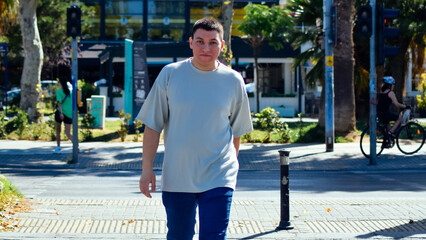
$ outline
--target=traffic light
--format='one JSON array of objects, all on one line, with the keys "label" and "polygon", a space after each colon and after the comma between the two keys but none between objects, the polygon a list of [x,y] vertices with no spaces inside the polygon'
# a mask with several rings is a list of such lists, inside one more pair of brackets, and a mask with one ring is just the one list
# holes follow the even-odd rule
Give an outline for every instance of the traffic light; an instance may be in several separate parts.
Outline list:
[{"label": "traffic light", "polygon": [[75,6],[71,6],[71,8],[67,8],[67,36],[69,37],[76,38],[77,36],[81,36],[81,9],[77,6],[73,5]]},{"label": "traffic light", "polygon": [[400,10],[394,9],[386,9],[383,7],[377,7],[377,40],[376,44],[377,54],[377,60],[376,65],[383,65],[386,57],[391,57],[397,55],[399,51],[399,47],[393,46],[386,46],[386,39],[397,37],[399,33],[399,28],[389,28],[386,26],[393,21],[390,20],[397,18]]},{"label": "traffic light", "polygon": [[357,13],[358,19],[357,26],[359,35],[366,37],[371,37],[372,31],[372,9],[370,5],[362,5],[358,10],[358,15]]}]

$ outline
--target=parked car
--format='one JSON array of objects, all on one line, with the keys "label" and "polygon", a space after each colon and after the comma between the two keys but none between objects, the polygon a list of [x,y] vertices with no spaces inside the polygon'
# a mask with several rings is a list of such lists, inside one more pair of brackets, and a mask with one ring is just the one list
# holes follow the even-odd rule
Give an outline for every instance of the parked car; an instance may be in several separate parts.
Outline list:
[{"label": "parked car", "polygon": [[53,95],[54,86],[59,82],[55,80],[43,80],[41,81],[41,85],[42,93],[46,96],[44,97],[49,97]]},{"label": "parked car", "polygon": [[21,91],[21,89],[15,88],[11,89],[13,90],[7,91],[7,101],[8,105],[9,105],[13,103],[18,101],[19,100],[18,97],[20,97]]}]

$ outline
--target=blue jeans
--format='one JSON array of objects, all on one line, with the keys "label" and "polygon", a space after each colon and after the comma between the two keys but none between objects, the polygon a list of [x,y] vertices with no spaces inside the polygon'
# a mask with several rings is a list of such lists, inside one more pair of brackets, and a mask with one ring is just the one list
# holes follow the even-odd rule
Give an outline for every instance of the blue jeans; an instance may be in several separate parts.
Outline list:
[{"label": "blue jeans", "polygon": [[213,240],[226,239],[226,233],[229,221],[229,217],[232,200],[233,190],[230,188],[222,187],[199,193],[162,192],[163,203],[165,207],[167,215],[167,225],[168,229],[167,238],[169,240],[192,240],[195,233],[196,213],[197,205],[199,208],[199,240]]}]

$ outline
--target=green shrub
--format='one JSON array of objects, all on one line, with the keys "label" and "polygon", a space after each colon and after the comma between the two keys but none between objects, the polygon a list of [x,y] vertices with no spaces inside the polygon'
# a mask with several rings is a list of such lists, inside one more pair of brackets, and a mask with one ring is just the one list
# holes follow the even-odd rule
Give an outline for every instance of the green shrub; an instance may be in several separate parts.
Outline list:
[{"label": "green shrub", "polygon": [[28,113],[22,110],[18,110],[17,113],[17,114],[12,121],[13,122],[13,126],[17,129],[17,134],[21,139],[25,130],[28,126]]},{"label": "green shrub", "polygon": [[91,83],[85,82],[84,78],[80,80],[78,80],[77,85],[78,85],[78,89],[81,89],[82,93],[81,92],[81,97],[83,105],[83,106],[80,110],[80,112],[86,112],[87,107],[87,103],[86,99],[88,98],[92,98],[90,97],[95,94],[95,88],[93,84]]},{"label": "green shrub", "polygon": [[135,130],[136,128],[135,133],[136,134],[133,140],[134,142],[138,142],[139,140],[140,134],[140,130],[138,129],[142,128],[142,123],[143,125],[142,121],[141,121],[137,119],[135,121],[134,119]]},{"label": "green shrub", "polygon": [[289,127],[287,123],[283,122],[277,121],[274,128],[274,133],[278,134],[281,143],[286,143],[290,142],[291,137],[290,132],[291,134],[291,130]]},{"label": "green shrub", "polygon": [[82,122],[83,127],[80,132],[82,133],[83,137],[83,141],[89,141],[93,139],[93,133],[92,131],[95,120],[95,116],[94,118],[90,113],[87,113],[83,118],[81,124]]},{"label": "green shrub", "polygon": [[17,188],[10,183],[3,175],[0,175],[0,181],[3,185],[3,190],[1,194],[0,195],[4,196],[8,196],[12,194],[17,196],[19,197],[23,197],[23,195],[19,192]]},{"label": "green shrub", "polygon": [[6,115],[5,117],[5,112],[2,112],[0,115],[0,138],[5,138],[7,135],[6,128],[7,120],[5,119]]},{"label": "green shrub", "polygon": [[120,125],[120,129],[117,131],[120,136],[122,142],[124,142],[128,134],[128,130],[129,122],[131,116],[129,113],[125,114],[123,109],[122,111],[119,111],[119,117],[121,122]]},{"label": "green shrub", "polygon": [[29,136],[29,137],[35,140],[39,140],[46,130],[46,124],[42,123],[40,124],[30,124],[27,129],[29,134],[32,136]]},{"label": "green shrub", "polygon": [[55,116],[54,114],[49,116],[49,120],[46,121],[47,126],[48,126],[50,131],[49,132],[49,136],[52,141],[55,141],[56,139],[56,125]]},{"label": "green shrub", "polygon": [[253,140],[251,136],[251,132],[244,134],[241,138],[242,142],[250,143],[254,141]]},{"label": "green shrub", "polygon": [[417,100],[417,108],[420,110],[425,111],[426,109],[426,75],[424,72],[421,76],[422,80],[423,79],[420,83],[418,88],[419,90],[420,95],[418,95],[416,96]]},{"label": "green shrub", "polygon": [[276,112],[273,108],[269,107],[268,107],[264,109],[259,113],[255,114],[256,117],[258,121],[263,129],[267,130],[268,134],[262,142],[266,142],[264,143],[270,142],[271,138],[271,134],[277,126],[277,122],[279,122],[278,112]]}]

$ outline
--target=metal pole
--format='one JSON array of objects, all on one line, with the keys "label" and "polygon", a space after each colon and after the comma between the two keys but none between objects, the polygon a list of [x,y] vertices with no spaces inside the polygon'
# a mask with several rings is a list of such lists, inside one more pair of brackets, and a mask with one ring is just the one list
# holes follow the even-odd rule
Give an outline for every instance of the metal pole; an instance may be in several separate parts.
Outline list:
[{"label": "metal pole", "polygon": [[370,38],[370,70],[369,79],[370,81],[369,85],[370,93],[370,117],[369,121],[370,129],[370,160],[369,165],[376,165],[376,121],[377,87],[377,77],[375,64],[376,62],[376,55],[375,57],[376,46],[375,42],[376,38],[376,0],[370,0],[370,4],[372,11],[372,34]]},{"label": "metal pole", "polygon": [[78,69],[78,58],[77,41],[75,37],[73,37],[71,42],[72,52],[72,88],[73,86],[72,95],[73,109],[72,122],[73,136],[72,140],[73,144],[73,152],[72,163],[77,163],[78,161],[78,119],[77,98],[77,91]]},{"label": "metal pole", "polygon": [[277,230],[287,230],[295,228],[291,225],[290,218],[289,203],[290,205],[289,196],[289,157],[290,151],[282,150],[279,151],[280,159],[280,179],[281,185],[280,183],[281,203],[281,218],[278,228],[277,226]]},{"label": "metal pole", "polygon": [[323,9],[324,13],[323,20],[324,35],[325,55],[325,119],[325,130],[326,152],[333,152],[334,148],[334,93],[333,72],[334,58],[333,60],[332,31],[332,0],[324,0],[323,5],[324,3]]}]

